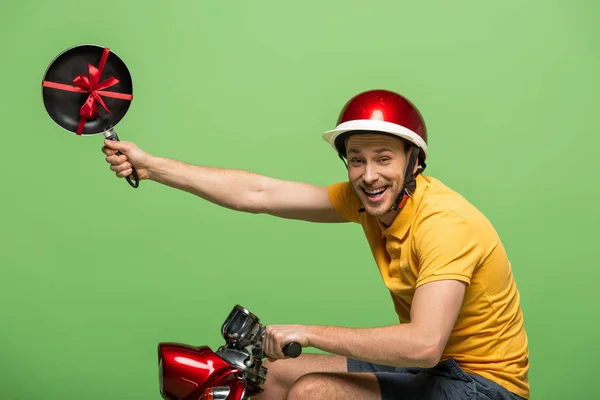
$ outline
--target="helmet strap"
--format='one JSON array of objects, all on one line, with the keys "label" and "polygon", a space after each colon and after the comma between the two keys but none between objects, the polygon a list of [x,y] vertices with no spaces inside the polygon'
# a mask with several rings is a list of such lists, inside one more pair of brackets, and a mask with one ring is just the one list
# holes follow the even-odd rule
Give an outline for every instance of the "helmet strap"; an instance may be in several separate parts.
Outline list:
[{"label": "helmet strap", "polygon": [[343,162],[346,167],[347,170],[348,168],[348,166],[344,157],[341,153],[338,153],[338,155]]},{"label": "helmet strap", "polygon": [[397,211],[402,209],[407,201],[413,194],[416,189],[416,179],[413,173],[413,169],[418,158],[420,150],[420,148],[416,146],[411,146],[409,159],[406,167],[405,174],[404,185],[402,190],[391,209],[391,211]]}]

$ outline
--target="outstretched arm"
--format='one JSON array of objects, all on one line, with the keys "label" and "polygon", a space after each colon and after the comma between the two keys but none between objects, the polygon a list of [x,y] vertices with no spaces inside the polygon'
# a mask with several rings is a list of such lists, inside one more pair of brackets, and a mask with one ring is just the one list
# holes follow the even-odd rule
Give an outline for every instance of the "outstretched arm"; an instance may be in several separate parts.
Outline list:
[{"label": "outstretched arm", "polygon": [[[327,187],[277,179],[246,171],[193,165],[180,161],[151,155],[143,151],[133,143],[110,141],[106,140],[102,151],[107,155],[106,160],[118,177],[124,177],[131,173],[131,165],[135,167],[141,179],[149,179],[168,186],[191,193],[215,204],[234,210],[251,213],[264,213],[283,218],[303,220],[314,222],[346,222],[336,211],[329,200]],[[116,155],[119,150],[123,155]]]}]

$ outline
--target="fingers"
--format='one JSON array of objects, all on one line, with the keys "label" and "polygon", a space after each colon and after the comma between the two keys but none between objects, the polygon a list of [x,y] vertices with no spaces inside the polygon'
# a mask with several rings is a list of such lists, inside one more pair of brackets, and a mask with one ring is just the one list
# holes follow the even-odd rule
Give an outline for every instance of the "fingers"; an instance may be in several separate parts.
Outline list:
[{"label": "fingers", "polygon": [[268,326],[265,331],[265,341],[264,346],[266,346],[265,352],[270,359],[281,359],[288,357],[282,352],[284,336],[276,331],[272,326]]},{"label": "fingers", "polygon": [[117,172],[122,172],[128,169],[132,170],[132,166],[130,162],[127,161],[117,165],[111,165],[110,168],[112,171]]},{"label": "fingers", "polygon": [[120,178],[123,178],[128,176],[132,174],[133,171],[132,168],[128,168],[123,171],[116,173],[116,176]]},{"label": "fingers", "polygon": [[129,162],[128,157],[124,155],[118,155],[114,154],[112,155],[108,155],[106,158],[106,162],[112,165],[120,165],[126,162]]},{"label": "fingers", "polygon": [[113,140],[104,139],[104,146],[110,149],[119,151],[124,152],[130,147],[130,143],[128,142],[124,142]]},{"label": "fingers", "polygon": [[132,143],[128,142],[124,142],[105,139],[104,144],[101,151],[107,155],[113,155],[120,151],[122,153],[126,154],[135,147]]},{"label": "fingers", "polygon": [[117,154],[118,150],[115,150],[110,148],[106,146],[103,146],[101,149],[103,153],[109,156]]},{"label": "fingers", "polygon": [[264,354],[268,356],[269,360],[272,360],[271,353],[272,355],[271,346],[271,341],[269,333],[269,327],[267,327],[264,334],[263,341],[263,350]]},{"label": "fingers", "polygon": [[271,333],[269,327],[267,327],[265,331],[263,342],[263,352],[268,356],[269,360],[273,361],[274,359],[272,356],[272,342]]},{"label": "fingers", "polygon": [[117,150],[106,149],[106,162],[110,164],[110,169],[117,174],[115,176],[122,178],[131,175],[133,171],[133,167],[131,163],[125,155],[116,155]]},{"label": "fingers", "polygon": [[135,168],[138,168],[139,179],[144,179],[143,175],[143,171],[140,171],[140,166],[143,162],[143,157],[144,153],[139,150],[133,143],[109,140],[104,140],[104,145],[101,150],[106,155],[105,159],[108,164],[110,164],[110,169],[115,172],[116,176],[121,178],[129,176],[133,173],[134,163],[136,163]]}]

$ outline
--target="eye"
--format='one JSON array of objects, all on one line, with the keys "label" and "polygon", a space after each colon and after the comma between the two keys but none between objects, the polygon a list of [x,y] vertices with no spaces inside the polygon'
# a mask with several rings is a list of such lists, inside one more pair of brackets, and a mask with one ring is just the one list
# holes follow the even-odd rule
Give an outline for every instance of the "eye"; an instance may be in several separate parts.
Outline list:
[{"label": "eye", "polygon": [[386,163],[390,161],[390,158],[388,157],[381,157],[379,160],[379,162]]}]

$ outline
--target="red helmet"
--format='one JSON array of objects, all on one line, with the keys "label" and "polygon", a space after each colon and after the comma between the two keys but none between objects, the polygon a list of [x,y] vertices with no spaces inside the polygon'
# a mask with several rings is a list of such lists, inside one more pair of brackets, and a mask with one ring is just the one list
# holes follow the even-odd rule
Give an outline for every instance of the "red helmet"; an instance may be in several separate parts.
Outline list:
[{"label": "red helmet", "polygon": [[427,157],[427,135],[425,122],[417,108],[406,98],[396,93],[385,90],[371,90],[356,95],[345,104],[339,116],[336,128],[325,133],[323,137],[340,155],[345,157],[345,139],[351,134],[373,132],[379,132],[405,139],[421,149],[420,154],[420,161],[424,163]]}]

